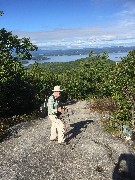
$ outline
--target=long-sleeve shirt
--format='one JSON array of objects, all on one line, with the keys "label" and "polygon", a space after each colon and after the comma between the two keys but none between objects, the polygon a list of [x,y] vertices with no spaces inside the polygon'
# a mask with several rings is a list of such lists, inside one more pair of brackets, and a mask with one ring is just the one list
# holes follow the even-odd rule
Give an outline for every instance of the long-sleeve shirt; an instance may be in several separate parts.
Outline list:
[{"label": "long-sleeve shirt", "polygon": [[48,105],[48,115],[54,115],[58,113],[58,107],[60,106],[60,102],[58,98],[56,98],[52,95],[51,95],[48,100],[47,107]]}]

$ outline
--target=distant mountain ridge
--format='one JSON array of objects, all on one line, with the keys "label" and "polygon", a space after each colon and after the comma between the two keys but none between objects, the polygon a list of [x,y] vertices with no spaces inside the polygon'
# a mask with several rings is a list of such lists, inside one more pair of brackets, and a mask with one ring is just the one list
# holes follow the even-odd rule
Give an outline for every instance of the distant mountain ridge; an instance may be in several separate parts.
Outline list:
[{"label": "distant mountain ridge", "polygon": [[73,49],[57,50],[45,50],[39,49],[36,51],[32,52],[31,51],[32,55],[39,54],[43,54],[47,56],[55,56],[70,55],[85,55],[89,53],[91,51],[93,51],[95,53],[101,53],[105,51],[108,53],[112,53],[115,52],[113,53],[123,52],[127,52],[131,50],[135,50],[135,46],[128,47],[120,46],[113,46],[111,47],[95,48],[89,48],[77,49]]}]

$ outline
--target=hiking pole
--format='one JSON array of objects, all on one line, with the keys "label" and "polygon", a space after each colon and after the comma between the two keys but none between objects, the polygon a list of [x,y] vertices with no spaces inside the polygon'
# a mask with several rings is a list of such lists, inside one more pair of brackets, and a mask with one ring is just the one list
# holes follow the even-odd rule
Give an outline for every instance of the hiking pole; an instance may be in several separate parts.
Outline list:
[{"label": "hiking pole", "polygon": [[[66,108],[64,108],[64,115],[60,116],[61,121],[62,121],[65,127],[66,140],[67,138],[67,141],[68,139],[67,144],[69,144],[71,148],[71,150],[73,150],[75,145],[73,145],[72,141],[73,135],[73,131],[70,135],[69,137],[69,135],[67,123],[66,124],[65,117],[67,116],[68,118],[69,123],[70,122],[68,109],[67,109],[67,113],[68,113],[66,116],[65,110]],[[71,138],[71,139],[70,140],[70,138]]]},{"label": "hiking pole", "polygon": [[[60,117],[60,118],[64,125],[66,135],[68,135],[68,129],[66,123],[64,119],[65,119],[63,115],[61,116]],[[65,112],[65,107],[64,110]]]},{"label": "hiking pole", "polygon": [[[69,144],[70,144],[71,150],[74,150],[75,144],[73,144],[73,138],[74,138],[74,134],[73,131],[71,131],[71,135],[70,136],[72,137],[69,139]],[[70,123],[69,113],[68,113],[68,118]],[[72,112],[72,116],[74,113],[73,113],[73,109],[71,109],[72,111],[71,112]],[[68,112],[68,111],[67,111]]]},{"label": "hiking pole", "polygon": [[[65,127],[66,127],[67,140],[68,139],[68,142],[67,143],[70,144],[71,149],[73,150],[75,148],[73,147],[72,140],[73,137],[72,136],[73,136],[73,132],[70,134],[70,136],[69,135],[68,129],[66,125],[66,123],[65,123]],[[67,108],[67,112],[68,114],[67,114],[67,117],[68,117],[68,122],[70,122],[70,118],[69,118],[69,112]],[[70,137],[72,137],[71,140]],[[64,110],[65,111],[65,109]],[[64,121],[65,122],[65,121]]]}]

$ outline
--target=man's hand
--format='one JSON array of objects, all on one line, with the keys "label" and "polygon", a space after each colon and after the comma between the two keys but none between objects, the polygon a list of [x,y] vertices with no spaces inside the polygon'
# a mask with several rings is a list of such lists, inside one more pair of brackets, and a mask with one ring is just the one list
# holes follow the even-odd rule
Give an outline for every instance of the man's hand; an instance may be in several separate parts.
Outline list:
[{"label": "man's hand", "polygon": [[58,107],[58,112],[61,112],[62,111],[61,107]]}]

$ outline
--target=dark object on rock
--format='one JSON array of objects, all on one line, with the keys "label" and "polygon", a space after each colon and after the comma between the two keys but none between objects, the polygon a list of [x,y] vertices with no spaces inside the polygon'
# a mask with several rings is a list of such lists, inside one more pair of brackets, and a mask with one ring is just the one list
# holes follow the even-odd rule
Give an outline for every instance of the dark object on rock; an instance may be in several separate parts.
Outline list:
[{"label": "dark object on rock", "polygon": [[103,171],[103,167],[99,166],[97,166],[96,169],[96,171],[101,172]]}]

